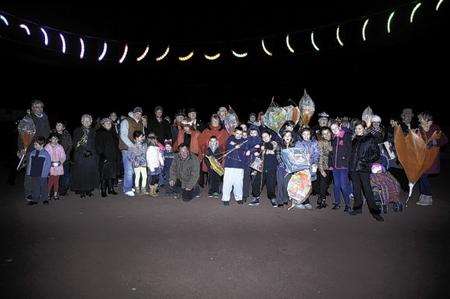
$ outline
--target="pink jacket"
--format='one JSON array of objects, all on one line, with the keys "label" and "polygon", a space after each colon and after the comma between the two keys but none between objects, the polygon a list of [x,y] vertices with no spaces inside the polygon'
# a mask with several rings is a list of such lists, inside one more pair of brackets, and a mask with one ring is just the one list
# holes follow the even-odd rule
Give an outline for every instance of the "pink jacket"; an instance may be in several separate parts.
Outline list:
[{"label": "pink jacket", "polygon": [[[51,162],[50,175],[55,176],[59,176],[64,174],[63,164],[66,160],[66,155],[64,150],[62,146],[58,144],[54,148],[52,145],[48,144],[45,146],[45,150],[49,153],[51,158]],[[59,162],[59,166],[54,166],[54,164],[58,162]]]}]

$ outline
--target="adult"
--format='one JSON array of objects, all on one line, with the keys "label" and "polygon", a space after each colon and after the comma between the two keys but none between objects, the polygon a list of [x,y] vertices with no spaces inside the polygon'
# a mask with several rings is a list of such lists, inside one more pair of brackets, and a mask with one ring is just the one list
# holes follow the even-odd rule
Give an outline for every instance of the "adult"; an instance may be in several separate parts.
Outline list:
[{"label": "adult", "polygon": [[178,134],[177,138],[174,143],[174,148],[178,148],[181,144],[185,144],[189,146],[190,150],[190,152],[196,155],[197,156],[199,156],[200,152],[199,144],[198,139],[200,135],[200,132],[196,131],[194,128],[192,123],[186,120],[181,123],[182,128],[183,129],[178,132]]},{"label": "adult", "polygon": [[154,110],[154,115],[153,117],[149,117],[148,124],[148,130],[149,132],[153,132],[156,136],[159,143],[163,144],[167,140],[171,140],[172,138],[171,130],[170,125],[164,118],[163,115],[163,109],[161,106],[157,106]]},{"label": "adult", "polygon": [[174,190],[176,194],[181,194],[183,201],[190,201],[199,194],[199,189],[198,182],[200,170],[200,164],[198,158],[194,154],[189,151],[189,146],[185,144],[181,144],[178,149],[180,151],[175,156],[170,169],[170,175],[169,184]]},{"label": "adult", "polygon": [[185,116],[183,111],[178,111],[175,116],[173,124],[172,123],[171,128],[172,140],[176,140],[178,135],[178,133],[180,130],[182,121],[185,119]]},{"label": "adult", "polygon": [[98,158],[95,147],[95,132],[92,127],[92,117],[88,114],[84,114],[81,119],[82,126],[76,129],[73,134],[74,152],[74,161],[72,174],[71,189],[77,193],[82,199],[86,196],[92,196],[92,192],[98,185]]},{"label": "adult", "polygon": [[197,118],[197,112],[194,108],[190,108],[188,111],[188,119],[192,124],[193,129],[197,131],[201,132],[204,130],[204,126],[202,121]]},{"label": "adult", "polygon": [[376,204],[373,192],[370,183],[371,165],[379,159],[380,155],[380,151],[373,136],[365,131],[365,124],[362,122],[358,122],[355,127],[355,136],[352,142],[352,152],[349,165],[350,173],[353,185],[354,202],[353,211],[350,212],[350,215],[362,214],[363,198],[363,192],[370,212],[376,221],[384,221],[383,217],[380,214],[381,210]]},{"label": "adult", "polygon": [[114,189],[114,180],[117,175],[117,162],[118,154],[114,131],[112,121],[108,118],[103,118],[101,121],[101,127],[97,130],[95,144],[98,156],[99,156],[99,172],[101,195],[102,197],[106,197],[108,191],[108,194],[116,195],[117,193]]},{"label": "adult", "polygon": [[120,149],[122,153],[122,159],[124,171],[123,192],[128,196],[134,196],[133,185],[133,174],[134,172],[130,157],[131,151],[130,151],[134,146],[133,135],[135,131],[143,131],[142,115],[143,111],[141,107],[135,107],[128,117],[122,120],[120,127],[119,150]]},{"label": "adult", "polygon": [[405,134],[409,132],[409,130],[418,128],[418,123],[415,121],[414,116],[413,109],[411,108],[405,108],[402,110],[401,117],[401,121],[400,125],[402,129]]}]

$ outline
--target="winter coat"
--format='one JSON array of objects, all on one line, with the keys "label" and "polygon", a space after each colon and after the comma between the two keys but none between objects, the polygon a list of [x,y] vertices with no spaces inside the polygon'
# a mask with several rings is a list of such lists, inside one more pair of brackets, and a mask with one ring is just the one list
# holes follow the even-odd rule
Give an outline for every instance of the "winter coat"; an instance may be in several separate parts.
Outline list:
[{"label": "winter coat", "polygon": [[119,157],[119,152],[117,148],[117,139],[116,134],[113,127],[112,129],[108,130],[102,127],[96,131],[96,150],[99,157],[99,168],[100,174],[103,179],[107,179],[116,178],[118,174],[118,168],[117,161]]},{"label": "winter coat", "polygon": [[[425,142],[430,146],[442,147],[448,143],[448,139],[445,134],[441,133],[441,137],[437,140],[431,140],[431,138],[434,132],[438,132],[440,131],[440,127],[436,124],[432,124],[429,131],[425,132],[421,127],[419,131],[420,135]],[[426,174],[436,174],[440,173],[440,155],[438,155],[436,159],[430,168],[426,172]]]},{"label": "winter coat", "polygon": [[[246,140],[242,138],[238,140],[233,136],[230,136],[227,141],[226,152],[232,151],[225,157],[224,167],[227,168],[237,168],[244,169],[246,166],[246,154],[247,148],[246,144],[242,143]],[[239,149],[235,147],[239,144],[243,144],[242,145]]]},{"label": "winter coat", "polygon": [[332,152],[330,156],[330,166],[334,169],[347,169],[349,166],[349,162],[352,150],[352,138],[350,132],[345,130],[341,129],[338,134],[334,136],[331,142],[332,148]]},{"label": "winter coat", "polygon": [[129,148],[130,153],[129,158],[132,164],[133,168],[143,167],[147,167],[146,154],[147,156],[147,144],[145,143],[135,143],[134,147]]},{"label": "winter coat", "polygon": [[198,159],[194,154],[190,153],[186,160],[182,160],[180,155],[176,154],[172,163],[170,170],[170,180],[176,182],[178,179],[181,183],[181,187],[184,189],[193,189],[196,185],[198,181],[200,173],[200,163]]},{"label": "winter coat", "polygon": [[[99,186],[98,166],[98,157],[95,145],[96,134],[93,128],[86,129],[82,127],[75,129],[73,136],[73,142],[74,146],[73,153],[74,160],[71,175],[71,186],[72,190],[84,192],[91,191]],[[86,139],[83,140],[84,132],[87,132]]]},{"label": "winter coat", "polygon": [[50,175],[55,176],[59,176],[64,174],[64,170],[63,165],[66,159],[66,155],[63,147],[59,144],[55,145],[57,146],[53,146],[50,144],[45,145],[45,149],[50,155],[52,164],[51,165],[50,171]]},{"label": "winter coat", "polygon": [[164,158],[158,146],[157,146],[152,145],[148,146],[146,154],[147,166],[150,170],[150,172],[155,172],[156,169],[162,169],[164,165]]},{"label": "winter coat", "polygon": [[[190,143],[190,151],[195,154],[198,155],[200,154],[200,149],[198,139],[200,135],[199,131],[191,130]],[[178,148],[181,144],[185,143],[185,133],[183,129],[181,129],[178,133],[177,139],[176,140],[174,144],[174,149],[178,150]]]},{"label": "winter coat", "polygon": [[367,134],[363,136],[357,136],[353,139],[352,144],[352,153],[350,158],[349,169],[351,171],[360,172],[364,172],[368,173],[371,172],[371,164],[377,161],[380,157],[380,151],[378,146],[375,141],[374,137],[370,134]]},{"label": "winter coat", "polygon": [[321,171],[328,171],[330,168],[330,157],[333,150],[332,146],[330,141],[322,140],[321,139],[318,143],[319,153],[319,157],[318,170]]},{"label": "winter coat", "polygon": [[164,143],[165,140],[170,140],[172,139],[172,135],[171,128],[170,124],[163,118],[159,121],[155,116],[148,118],[148,130],[149,134],[151,132],[155,134],[157,139],[160,143]]},{"label": "winter coat", "polygon": [[26,172],[26,176],[37,177],[46,178],[50,175],[51,159],[50,154],[44,149],[40,151],[34,149],[30,153],[28,157],[28,161]]}]

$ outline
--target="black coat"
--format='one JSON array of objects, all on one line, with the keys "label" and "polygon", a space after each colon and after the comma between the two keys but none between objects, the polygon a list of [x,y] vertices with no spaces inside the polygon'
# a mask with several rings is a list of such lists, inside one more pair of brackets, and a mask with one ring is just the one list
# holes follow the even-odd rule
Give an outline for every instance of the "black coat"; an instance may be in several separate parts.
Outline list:
[{"label": "black coat", "polygon": [[78,128],[74,131],[73,138],[73,166],[71,174],[71,188],[75,191],[90,191],[94,189],[99,185],[98,176],[98,157],[95,146],[95,132],[93,128],[90,127],[86,142],[81,142],[83,135],[83,128]]},{"label": "black coat", "polygon": [[172,139],[172,133],[171,128],[169,123],[164,119],[160,122],[156,119],[156,116],[151,117],[153,118],[149,118],[148,123],[148,133],[152,132],[156,135],[157,139],[160,143],[164,143],[165,140]]},{"label": "black coat", "polygon": [[374,163],[380,159],[380,151],[378,146],[375,141],[374,137],[370,134],[363,136],[357,136],[353,139],[352,144],[352,153],[350,161],[350,171],[365,172],[371,172],[371,164]]},{"label": "black coat", "polygon": [[348,169],[351,155],[352,151],[352,146],[351,133],[347,130],[342,138],[335,137],[331,140],[332,150],[329,158],[330,162],[329,166],[337,169],[344,169],[342,168]]},{"label": "black coat", "polygon": [[117,139],[115,135],[114,129],[108,130],[103,128],[98,129],[96,133],[95,146],[97,153],[99,157],[99,173],[101,179],[109,179],[117,177],[117,160],[119,155]]}]

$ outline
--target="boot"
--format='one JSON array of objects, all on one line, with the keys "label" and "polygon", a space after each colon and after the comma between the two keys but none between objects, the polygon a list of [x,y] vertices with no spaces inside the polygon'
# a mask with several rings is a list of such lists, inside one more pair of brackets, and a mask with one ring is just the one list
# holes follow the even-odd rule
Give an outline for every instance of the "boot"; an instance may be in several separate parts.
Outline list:
[{"label": "boot", "polygon": [[432,204],[432,196],[426,195],[422,195],[421,194],[422,198],[419,202],[417,202],[418,205],[425,206],[431,206]]},{"label": "boot", "polygon": [[114,179],[110,179],[108,183],[108,194],[116,195],[118,194],[114,189]]},{"label": "boot", "polygon": [[141,195],[141,188],[136,186],[135,189],[135,195],[138,196],[136,195]]},{"label": "boot", "polygon": [[157,197],[158,195],[158,184],[153,185],[154,187],[154,196]]},{"label": "boot", "polygon": [[101,182],[101,195],[102,197],[106,197],[107,195],[106,190],[107,186],[106,188],[106,182],[107,181],[103,180]]},{"label": "boot", "polygon": [[[148,188],[144,187],[141,189],[143,195],[150,195],[150,192],[146,189]],[[149,186],[149,190],[150,188],[152,186]]]}]

